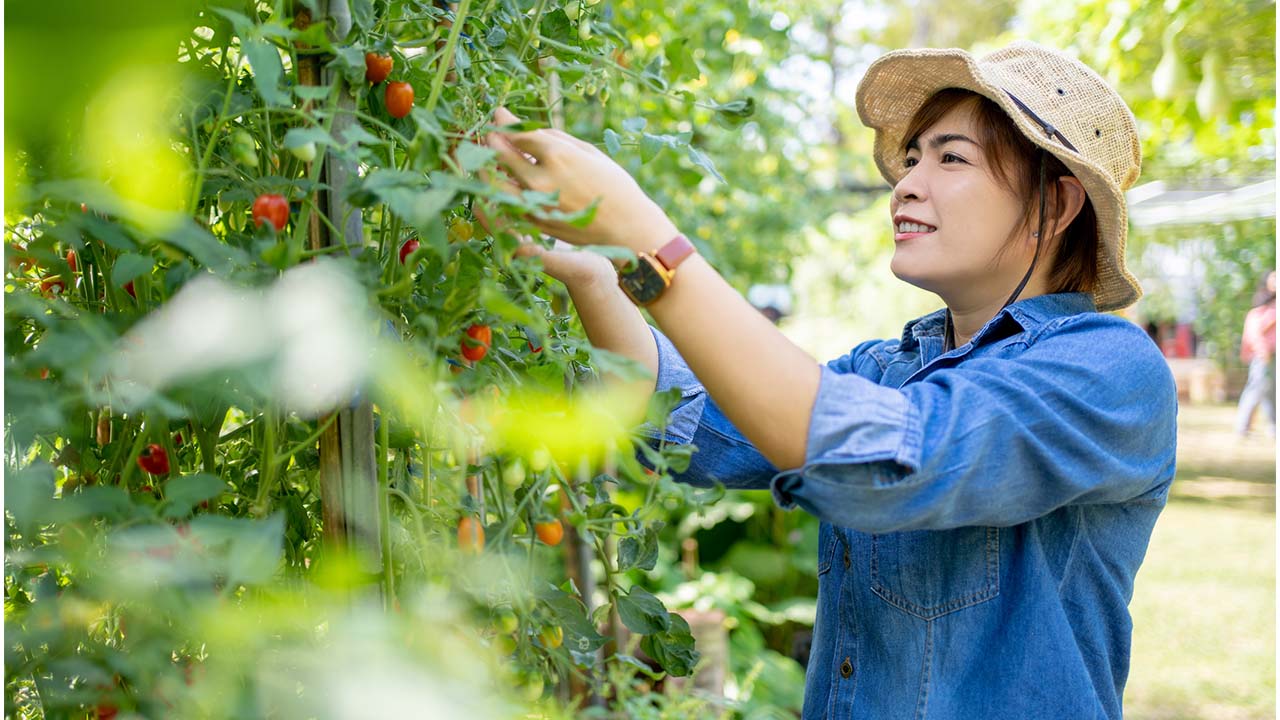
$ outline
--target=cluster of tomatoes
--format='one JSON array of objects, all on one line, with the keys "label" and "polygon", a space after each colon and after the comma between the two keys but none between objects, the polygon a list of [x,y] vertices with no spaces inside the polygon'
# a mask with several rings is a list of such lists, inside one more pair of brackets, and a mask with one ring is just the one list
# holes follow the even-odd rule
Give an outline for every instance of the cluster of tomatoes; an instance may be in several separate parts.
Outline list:
[{"label": "cluster of tomatoes", "polygon": [[[388,112],[393,118],[400,119],[405,117],[411,112],[414,102],[414,89],[409,83],[401,81],[388,82],[384,90],[384,101]],[[368,52],[365,57],[366,67],[365,78],[371,84],[376,85],[386,81],[394,67],[394,60],[390,55]]]}]

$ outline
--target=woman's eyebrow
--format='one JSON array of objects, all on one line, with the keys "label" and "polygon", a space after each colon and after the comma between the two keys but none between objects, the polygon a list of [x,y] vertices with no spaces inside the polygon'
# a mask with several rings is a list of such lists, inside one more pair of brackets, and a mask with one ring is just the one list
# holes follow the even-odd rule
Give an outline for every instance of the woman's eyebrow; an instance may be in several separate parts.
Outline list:
[{"label": "woman's eyebrow", "polygon": [[[965,142],[973,145],[981,150],[981,145],[971,138],[965,135],[957,133],[948,133],[934,136],[929,141],[930,147],[935,150],[951,142]],[[910,141],[906,147],[907,151],[919,149],[918,138]]]}]

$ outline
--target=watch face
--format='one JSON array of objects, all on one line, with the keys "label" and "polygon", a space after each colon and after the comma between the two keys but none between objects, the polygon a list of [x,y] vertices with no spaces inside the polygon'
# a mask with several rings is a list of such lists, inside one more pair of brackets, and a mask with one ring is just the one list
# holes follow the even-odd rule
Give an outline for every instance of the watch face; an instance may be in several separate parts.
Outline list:
[{"label": "watch face", "polygon": [[640,304],[646,304],[657,299],[666,288],[667,284],[663,276],[653,264],[654,261],[647,257],[643,257],[639,261],[635,270],[619,276],[619,283],[624,290],[634,301]]}]

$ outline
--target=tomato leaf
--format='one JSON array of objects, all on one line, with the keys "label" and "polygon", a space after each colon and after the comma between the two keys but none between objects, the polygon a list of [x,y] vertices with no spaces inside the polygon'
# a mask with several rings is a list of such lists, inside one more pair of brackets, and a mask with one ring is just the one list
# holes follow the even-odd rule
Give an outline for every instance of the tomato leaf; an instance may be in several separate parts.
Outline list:
[{"label": "tomato leaf", "polygon": [[670,614],[659,599],[651,593],[638,586],[633,586],[628,594],[615,593],[615,601],[619,616],[626,627],[639,634],[648,635],[668,630],[672,624]]},{"label": "tomato leaf", "polygon": [[640,155],[642,164],[646,164],[655,158],[662,150],[666,144],[662,138],[648,133],[643,133],[640,142]]},{"label": "tomato leaf", "polygon": [[647,125],[647,119],[643,117],[631,117],[622,121],[621,125],[624,130],[635,133],[642,132]]},{"label": "tomato leaf", "polygon": [[726,182],[716,168],[711,158],[692,146],[688,146],[686,149],[687,156],[693,163],[707,172],[717,180],[722,183]]},{"label": "tomato leaf", "polygon": [[349,5],[353,22],[362,30],[367,31],[373,26],[375,19],[373,6],[371,0],[349,0]]},{"label": "tomato leaf", "polygon": [[689,675],[701,656],[694,648],[694,641],[687,622],[679,615],[671,614],[671,626],[669,630],[644,636],[641,642],[641,649],[660,664],[670,674],[678,677]]},{"label": "tomato leaf", "polygon": [[688,46],[688,41],[684,38],[679,38],[665,44],[664,54],[671,71],[672,78],[676,80],[695,79],[702,73],[697,65],[692,51]]},{"label": "tomato leaf", "polygon": [[322,128],[292,128],[285,135],[282,144],[285,149],[293,149],[313,142],[319,145],[335,145],[334,141]]},{"label": "tomato leaf", "polygon": [[117,287],[121,287],[142,275],[150,272],[154,266],[154,258],[134,253],[125,253],[118,257],[112,271],[112,280]]},{"label": "tomato leaf", "polygon": [[176,518],[188,516],[199,503],[217,497],[228,488],[227,483],[219,478],[204,473],[173,478],[166,482],[164,488],[165,504],[161,514],[167,518]]},{"label": "tomato leaf", "polygon": [[484,40],[486,45],[492,48],[498,48],[504,45],[507,40],[507,33],[500,25],[494,24],[486,34]]},{"label": "tomato leaf", "polygon": [[619,137],[612,129],[605,128],[603,135],[604,143],[609,154],[615,157],[620,154],[622,149]]},{"label": "tomato leaf", "polygon": [[618,558],[619,570],[639,569],[648,571],[655,568],[658,557],[657,528],[652,526],[644,528],[640,538],[633,536],[624,537],[618,544]]},{"label": "tomato leaf", "polygon": [[279,52],[275,46],[256,36],[242,37],[243,49],[252,69],[255,85],[260,95],[268,105],[285,105],[289,103],[289,95],[280,89],[279,84],[284,72]]},{"label": "tomato leaf", "polygon": [[463,141],[458,144],[455,156],[462,170],[469,173],[484,167],[496,156],[496,152],[490,148],[481,146],[471,142]]},{"label": "tomato leaf", "polygon": [[237,584],[264,584],[273,577],[283,554],[284,517],[278,512],[263,520],[241,520],[237,531],[233,536],[228,557],[228,583],[233,586]]}]

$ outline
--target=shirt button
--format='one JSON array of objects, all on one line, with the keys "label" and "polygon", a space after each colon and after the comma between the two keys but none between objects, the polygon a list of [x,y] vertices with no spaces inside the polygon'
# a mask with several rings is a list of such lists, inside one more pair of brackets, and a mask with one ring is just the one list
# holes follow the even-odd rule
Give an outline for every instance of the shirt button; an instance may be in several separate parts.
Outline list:
[{"label": "shirt button", "polygon": [[846,657],[840,668],[841,675],[846,679],[852,675],[853,669],[850,659]]}]

